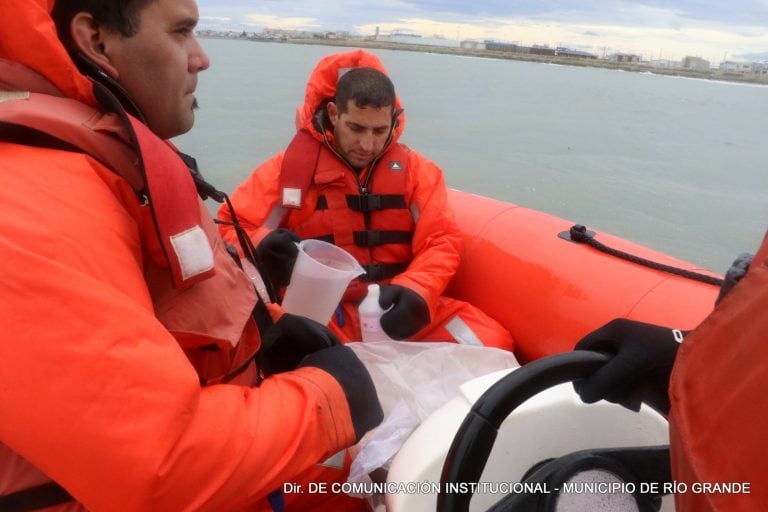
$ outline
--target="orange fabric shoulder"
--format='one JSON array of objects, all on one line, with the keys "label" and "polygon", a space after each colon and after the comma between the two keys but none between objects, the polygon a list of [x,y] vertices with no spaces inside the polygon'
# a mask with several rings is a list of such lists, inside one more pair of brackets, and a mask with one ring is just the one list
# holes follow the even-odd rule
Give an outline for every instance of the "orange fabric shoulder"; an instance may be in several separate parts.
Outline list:
[{"label": "orange fabric shoulder", "polygon": [[[768,259],[768,243],[764,243],[746,275],[729,293],[695,331],[687,336],[680,349],[673,371],[670,392],[672,407],[670,425],[673,471],[676,480],[687,483],[689,492],[677,495],[677,510],[703,512],[711,511],[726,512],[754,511],[757,503],[768,503],[768,463],[763,453],[765,427],[768,423],[768,412],[764,406],[764,395],[768,385],[768,375],[764,363],[768,356],[765,334],[768,330]],[[695,486],[704,483],[741,483],[750,486],[749,493],[695,492]]]}]

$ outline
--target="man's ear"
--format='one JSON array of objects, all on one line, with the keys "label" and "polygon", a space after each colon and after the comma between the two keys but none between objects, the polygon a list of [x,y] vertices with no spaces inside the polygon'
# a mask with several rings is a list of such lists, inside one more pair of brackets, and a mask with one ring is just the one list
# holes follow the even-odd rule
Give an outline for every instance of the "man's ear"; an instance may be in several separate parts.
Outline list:
[{"label": "man's ear", "polygon": [[114,66],[109,56],[110,44],[113,40],[114,35],[109,32],[106,27],[98,25],[91,14],[84,12],[80,12],[74,16],[70,24],[70,29],[72,33],[72,38],[79,51],[96,64],[113,79],[117,79],[119,74],[117,70]]},{"label": "man's ear", "polygon": [[338,110],[336,104],[333,102],[329,102],[326,107],[329,119],[332,125],[335,127],[337,122]]}]

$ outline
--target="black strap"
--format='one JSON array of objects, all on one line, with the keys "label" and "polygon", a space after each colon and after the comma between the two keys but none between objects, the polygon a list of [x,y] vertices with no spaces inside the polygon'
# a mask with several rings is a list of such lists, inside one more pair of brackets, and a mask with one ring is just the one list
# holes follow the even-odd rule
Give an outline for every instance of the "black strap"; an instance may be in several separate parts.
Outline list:
[{"label": "black strap", "polygon": [[316,205],[316,210],[326,210],[328,209],[328,205],[327,198],[325,195],[321,195],[320,197],[319,195]]},{"label": "black strap", "polygon": [[348,207],[354,211],[368,212],[386,209],[406,209],[407,207],[405,196],[393,194],[366,194],[364,195],[347,195],[346,198]]},{"label": "black strap", "polygon": [[[388,244],[411,244],[413,233],[409,231],[393,231],[371,230],[364,231],[353,231],[353,239],[356,246],[363,247],[373,247]],[[335,244],[335,236],[331,234],[308,237],[309,238]]]},{"label": "black strap", "polygon": [[363,264],[362,266],[366,272],[363,276],[360,277],[360,280],[366,282],[375,282],[390,279],[403,272],[407,269],[409,263],[377,263],[375,264]]},{"label": "black strap", "polygon": [[[258,350],[242,361],[240,365],[231,369],[225,374],[221,376],[213,378],[209,378],[199,377],[200,386],[207,386],[215,384],[225,384],[231,381],[246,370],[254,361],[259,369],[267,368],[266,362],[263,358],[264,353],[261,347]],[[255,306],[252,311],[252,315],[257,325],[261,338],[263,344],[274,323],[272,320],[265,303],[259,297]],[[220,350],[216,344],[210,346],[215,350]],[[0,507],[0,511],[4,510]]]},{"label": "black strap", "polygon": [[389,244],[410,244],[414,234],[410,231],[401,231],[367,230],[364,231],[353,231],[353,237],[355,245],[362,247],[371,247]]},{"label": "black strap", "polygon": [[73,152],[83,152],[75,146],[46,133],[28,127],[5,122],[0,122],[0,141],[18,144],[28,146],[40,147]]},{"label": "black strap", "polygon": [[[407,207],[405,196],[396,194],[366,194],[364,195],[346,195],[347,207],[355,211],[364,212],[369,212],[387,209],[406,209]],[[325,194],[318,197],[316,206],[316,210],[324,210],[328,209],[328,202]]]},{"label": "black strap", "polygon": [[203,200],[211,199],[219,203],[224,203],[225,199],[225,194],[217,189],[211,184],[205,180],[200,171],[197,162],[195,158],[180,151],[177,151],[177,153],[187,166],[192,176],[197,189],[198,193]]},{"label": "black strap", "polygon": [[71,501],[74,499],[65,489],[55,482],[50,482],[12,493],[8,495],[0,496],[0,511],[7,512],[26,512],[46,508]]},{"label": "black strap", "polygon": [[[259,273],[266,288],[270,301],[277,302],[277,293],[268,277],[263,270],[263,266],[259,260],[255,247],[247,233],[240,223],[234,208],[228,195],[222,192],[223,197],[231,217],[231,222],[226,222],[218,219],[214,219],[215,224],[225,224],[233,226],[235,230],[239,244],[244,256],[256,269]],[[239,255],[235,260],[239,262]]]},{"label": "black strap", "polygon": [[[277,294],[271,282],[263,271],[263,266],[259,260],[256,250],[246,231],[240,224],[234,208],[227,194],[220,192],[229,211],[232,221],[227,222],[216,219],[216,224],[226,224],[234,227],[243,255],[256,269],[260,275],[270,299],[273,303],[277,301]],[[268,310],[267,305],[257,292],[257,301],[251,313],[252,317],[256,323],[260,336],[264,337],[274,324]],[[221,382],[227,383],[246,370],[252,361],[256,361],[257,367],[261,369],[265,367],[262,350],[257,350],[252,356],[244,360],[240,366],[232,369],[226,374],[218,379],[214,379],[216,383]],[[232,251],[233,247],[227,247],[228,252],[242,269],[240,257],[236,249]],[[201,377],[200,381],[203,386],[212,384],[214,380],[206,380]]]}]

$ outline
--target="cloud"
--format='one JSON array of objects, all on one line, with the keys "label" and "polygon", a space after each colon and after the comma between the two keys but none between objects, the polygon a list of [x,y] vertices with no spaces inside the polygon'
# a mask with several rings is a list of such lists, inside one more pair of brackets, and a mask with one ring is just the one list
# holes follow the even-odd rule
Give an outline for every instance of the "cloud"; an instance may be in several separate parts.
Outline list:
[{"label": "cloud", "polygon": [[605,51],[636,53],[646,56],[662,54],[667,58],[679,59],[687,55],[699,55],[717,63],[725,55],[762,55],[768,51],[768,0],[642,0],[638,1],[620,0],[517,0],[513,2],[501,0],[291,0],[198,0],[203,22],[224,26],[222,18],[229,17],[233,29],[257,30],[262,27],[318,31],[346,30],[359,35],[373,35],[378,26],[381,33],[398,30],[429,36],[438,35],[451,39],[492,39],[529,45],[544,44],[589,48],[601,54]]},{"label": "cloud", "polygon": [[735,54],[732,56],[736,59],[739,59],[756,62],[768,62],[768,50],[763,52],[747,52],[740,54]]},{"label": "cloud", "polygon": [[251,25],[263,28],[291,30],[306,30],[308,31],[320,29],[322,25],[317,18],[309,17],[289,17],[277,16],[269,14],[249,13],[245,15],[247,25]]}]

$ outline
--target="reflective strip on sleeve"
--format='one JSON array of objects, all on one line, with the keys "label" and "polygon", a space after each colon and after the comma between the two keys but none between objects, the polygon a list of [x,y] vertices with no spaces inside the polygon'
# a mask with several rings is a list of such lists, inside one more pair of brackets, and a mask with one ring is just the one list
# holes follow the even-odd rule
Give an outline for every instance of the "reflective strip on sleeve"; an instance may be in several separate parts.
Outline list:
[{"label": "reflective strip on sleeve", "polygon": [[445,324],[445,328],[459,344],[478,346],[483,346],[483,343],[470,327],[461,319],[459,315],[455,315],[450,321]]}]

